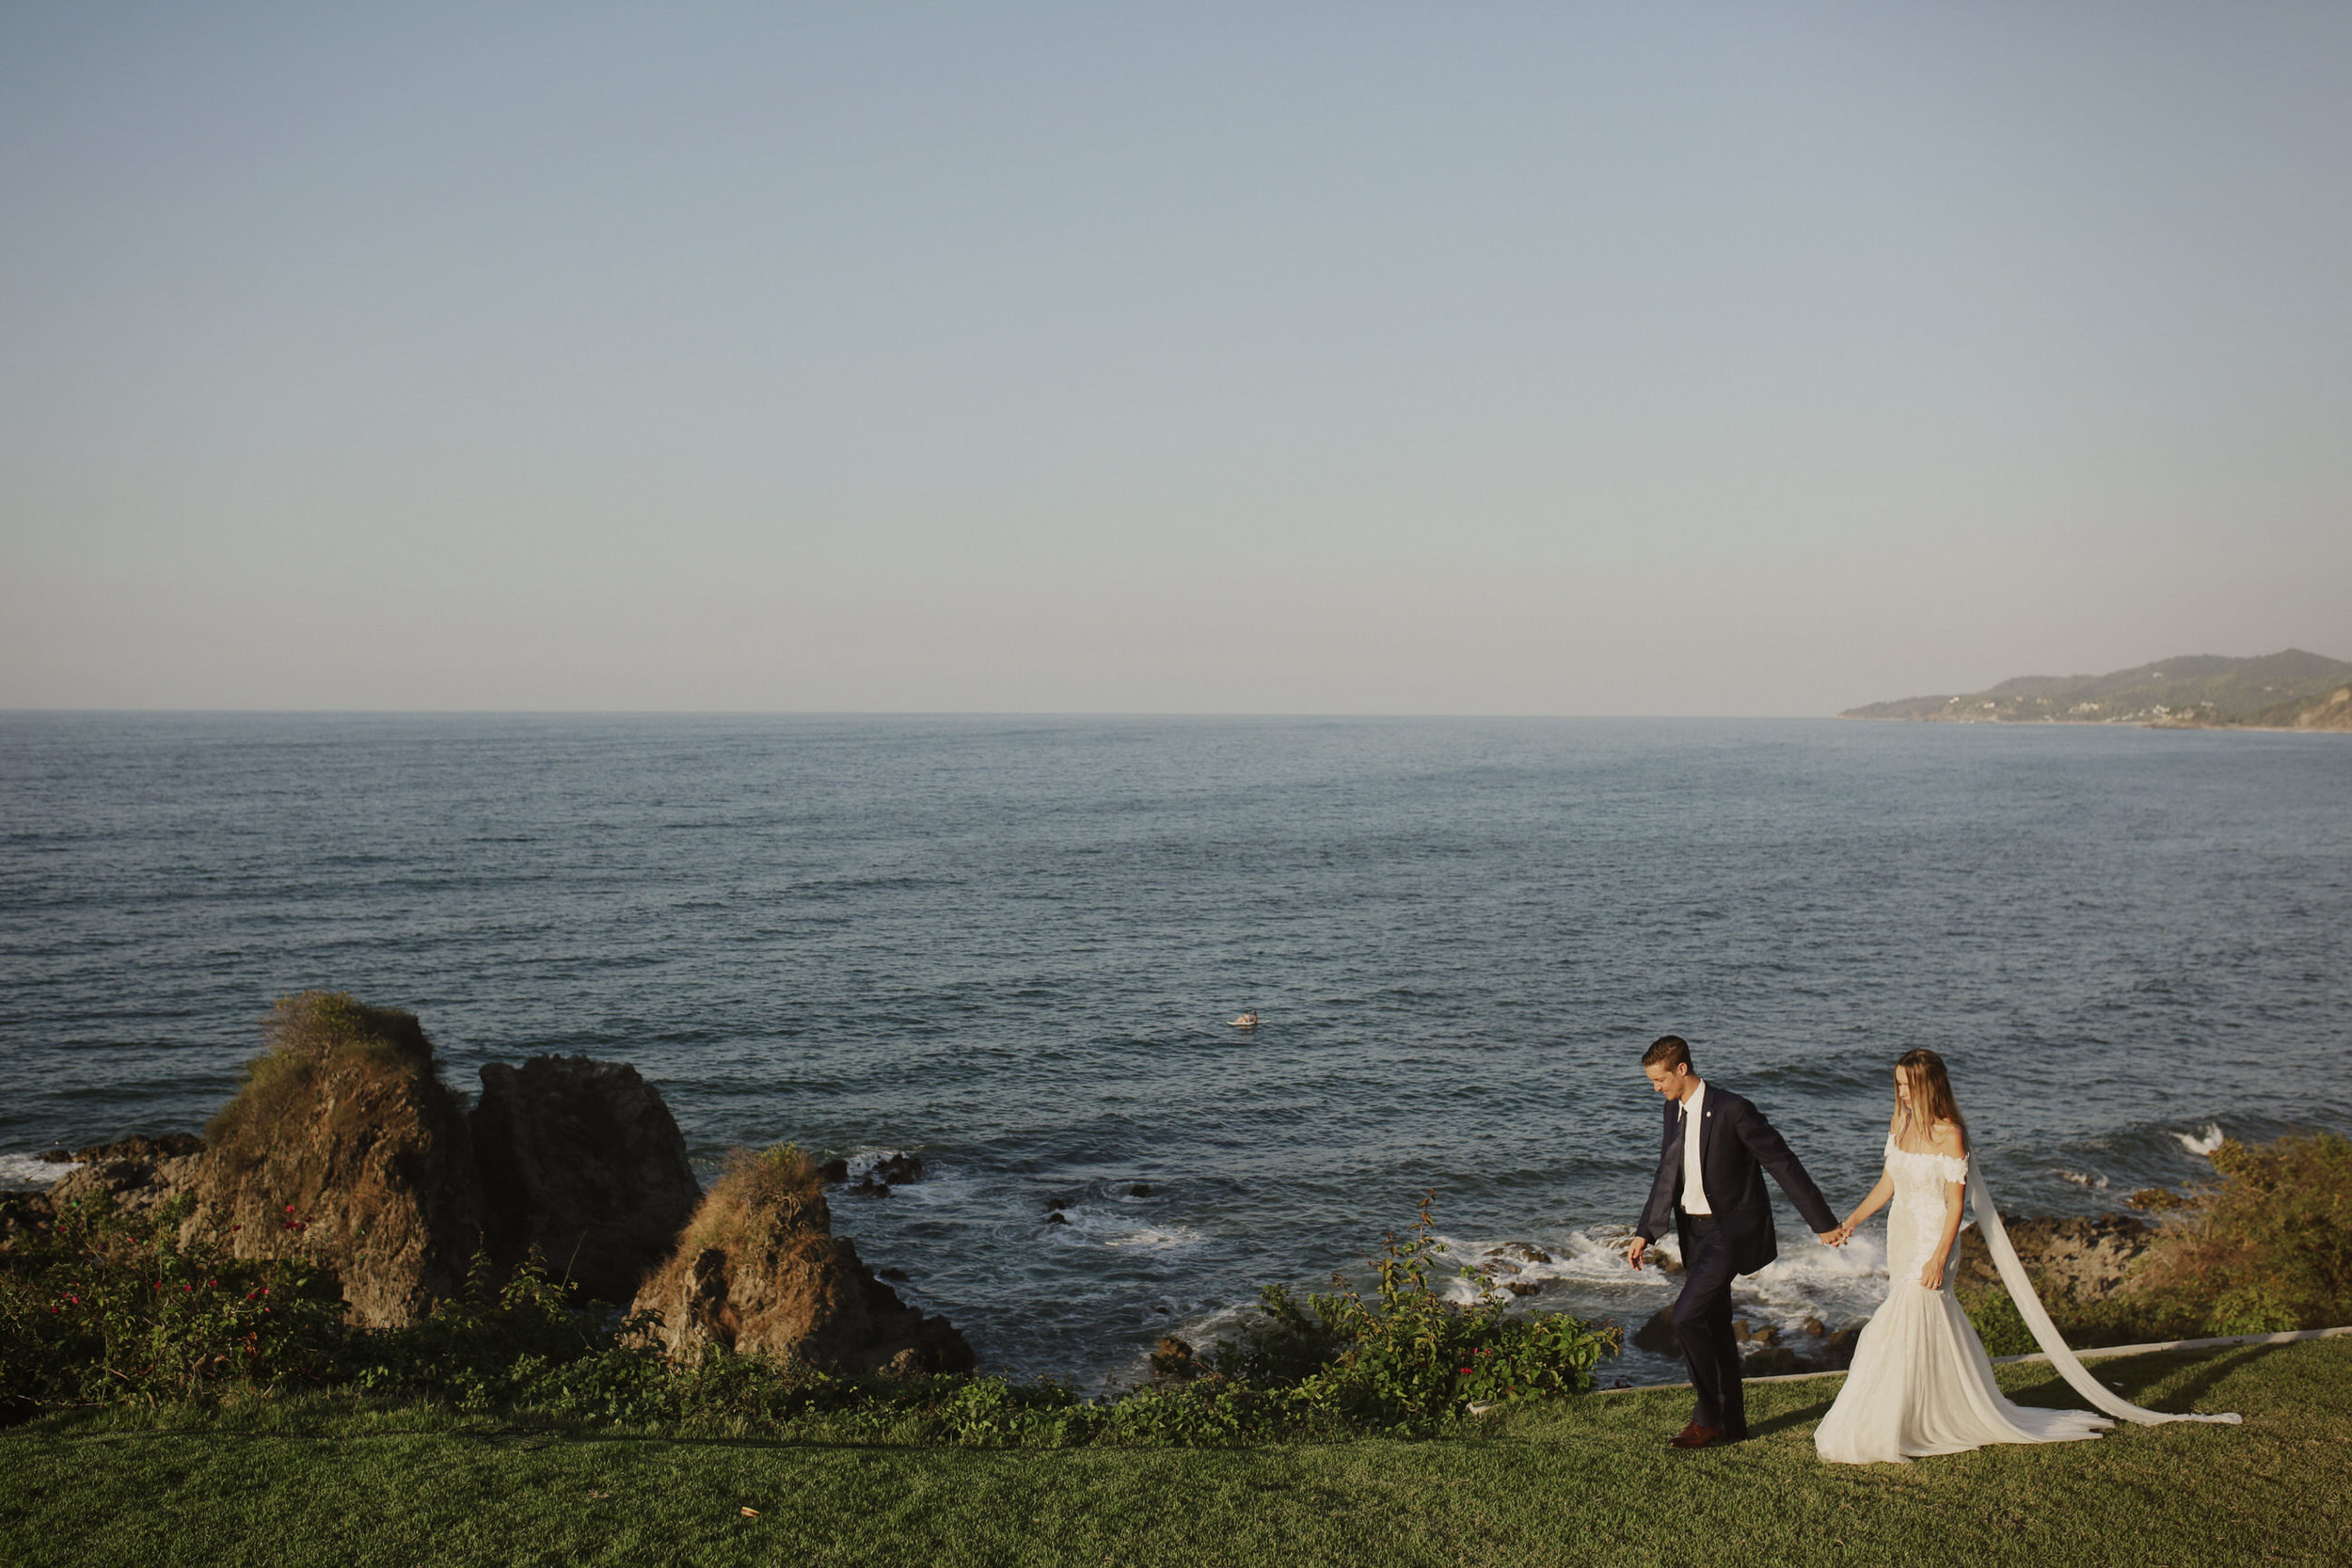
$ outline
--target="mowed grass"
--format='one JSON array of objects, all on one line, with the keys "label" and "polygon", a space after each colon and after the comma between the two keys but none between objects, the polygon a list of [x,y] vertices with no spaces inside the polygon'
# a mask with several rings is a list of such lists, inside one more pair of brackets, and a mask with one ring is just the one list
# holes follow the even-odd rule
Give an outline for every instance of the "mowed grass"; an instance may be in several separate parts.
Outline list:
[{"label": "mowed grass", "polygon": [[[2352,1523],[2352,1338],[2099,1362],[2096,1372],[2140,1403],[2242,1411],[2246,1425],[2127,1428],[2095,1443],[1994,1449],[1898,1466],[1831,1467],[1815,1460],[1811,1435],[1839,1380],[1751,1386],[1751,1442],[1691,1454],[1663,1447],[1689,1412],[1682,1392],[1607,1396],[1513,1411],[1454,1438],[1281,1445],[1249,1449],[974,1450],[612,1434],[550,1436],[421,1412],[359,1415],[262,1403],[188,1425],[120,1415],[38,1423],[0,1433],[0,1562],[14,1564],[1452,1564],[1916,1563],[2151,1564],[2344,1561]],[[2010,1367],[2002,1382],[2023,1402],[2074,1402],[2045,1368]]]}]

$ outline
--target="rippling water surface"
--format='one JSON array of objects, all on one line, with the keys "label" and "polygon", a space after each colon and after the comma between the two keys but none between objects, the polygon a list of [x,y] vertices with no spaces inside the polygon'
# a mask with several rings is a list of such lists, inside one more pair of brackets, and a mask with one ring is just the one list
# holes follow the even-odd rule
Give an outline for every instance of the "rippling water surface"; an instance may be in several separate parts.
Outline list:
[{"label": "rippling water surface", "polygon": [[[1660,1123],[1635,1059],[1661,1031],[1692,1038],[1703,1072],[1756,1099],[1842,1207],[1874,1179],[1893,1057],[1923,1043],[1947,1053],[2004,1208],[2084,1212],[2207,1168],[2180,1134],[2352,1125],[2352,746],[2344,736],[1746,721],[102,716],[0,715],[0,1156],[198,1124],[228,1095],[274,996],[323,986],[418,1011],[463,1088],[483,1062],[552,1051],[630,1060],[661,1087],[699,1158],[780,1139],[859,1158],[912,1149],[931,1174],[882,1199],[836,1198],[836,1227],[966,1330],[988,1363],[1096,1380],[1125,1375],[1160,1333],[1207,1334],[1269,1279],[1311,1284],[1359,1258],[1430,1188],[1460,1254],[1522,1239],[1552,1253],[1541,1303],[1638,1319],[1668,1297],[1656,1273],[1634,1278],[1594,1238],[1636,1214]],[[1867,1311],[1875,1254],[1815,1248],[1783,1204],[1788,1258],[1756,1284],[1758,1314]],[[1224,1022],[1248,1006],[1266,1022],[1248,1036]]]}]

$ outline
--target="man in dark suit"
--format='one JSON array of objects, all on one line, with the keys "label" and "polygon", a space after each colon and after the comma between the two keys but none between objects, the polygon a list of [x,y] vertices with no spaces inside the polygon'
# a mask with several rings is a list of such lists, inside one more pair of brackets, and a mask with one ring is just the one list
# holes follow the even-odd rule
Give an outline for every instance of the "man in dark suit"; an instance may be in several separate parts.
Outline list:
[{"label": "man in dark suit", "polygon": [[1733,1332],[1731,1289],[1734,1276],[1759,1271],[1778,1256],[1772,1210],[1762,1176],[1768,1171],[1824,1244],[1836,1244],[1837,1217],[1797,1159],[1761,1113],[1746,1099],[1697,1077],[1685,1039],[1670,1034],[1656,1040],[1642,1058],[1645,1076],[1666,1101],[1663,1142],[1658,1171],[1628,1259],[1637,1271],[1649,1245],[1672,1224],[1680,1246],[1686,1280],[1672,1317],[1697,1398],[1692,1421],[1670,1444],[1691,1449],[1747,1436],[1740,1357]]}]

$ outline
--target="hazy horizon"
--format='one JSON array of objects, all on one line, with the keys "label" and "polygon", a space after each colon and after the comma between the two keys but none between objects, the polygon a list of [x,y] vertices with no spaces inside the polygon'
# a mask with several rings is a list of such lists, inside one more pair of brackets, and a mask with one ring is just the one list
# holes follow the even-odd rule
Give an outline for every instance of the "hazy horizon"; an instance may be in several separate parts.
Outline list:
[{"label": "hazy horizon", "polygon": [[271,6],[18,8],[0,19],[0,710],[1788,717],[2197,654],[2352,653],[2351,98],[2352,11],[2330,5],[1803,5],[1629,13],[1597,7],[895,9],[399,6],[322,15]]}]

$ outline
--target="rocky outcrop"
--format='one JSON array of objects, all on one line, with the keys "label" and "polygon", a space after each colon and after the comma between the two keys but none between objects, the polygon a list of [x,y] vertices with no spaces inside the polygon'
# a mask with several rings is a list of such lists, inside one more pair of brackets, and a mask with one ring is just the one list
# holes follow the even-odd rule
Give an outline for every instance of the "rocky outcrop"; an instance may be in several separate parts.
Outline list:
[{"label": "rocky outcrop", "polygon": [[[2002,1218],[2012,1246],[2039,1291],[2050,1296],[2088,1304],[2106,1300],[2122,1286],[2132,1267],[2154,1242],[2156,1232],[2147,1222],[2131,1215],[2110,1214],[2089,1218]],[[1955,1275],[1956,1286],[1965,1292],[1999,1285],[1997,1270],[1976,1226],[1962,1232],[1960,1261]]]},{"label": "rocky outcrop", "polygon": [[967,1370],[976,1363],[970,1345],[948,1323],[908,1307],[861,1261],[851,1242],[833,1236],[819,1169],[792,1149],[739,1154],[698,1208],[672,1257],[638,1293],[632,1309],[660,1314],[660,1344],[674,1354],[691,1354],[707,1344],[839,1371],[907,1374]]},{"label": "rocky outcrop", "polygon": [[59,1207],[104,1200],[114,1214],[132,1220],[144,1220],[173,1199],[196,1189],[202,1170],[204,1145],[200,1138],[188,1134],[137,1135],[71,1153],[73,1164],[47,1192],[51,1204]]},{"label": "rocky outcrop", "polygon": [[481,1068],[483,1094],[468,1121],[480,1174],[485,1243],[494,1262],[510,1269],[536,1246],[549,1273],[599,1301],[624,1304],[671,1251],[701,1198],[681,1132],[660,1095],[628,1064],[541,1054],[516,1066],[493,1063]]},{"label": "rocky outcrop", "polygon": [[363,1006],[346,995],[312,992],[281,1001],[267,1025],[270,1050],[248,1065],[245,1087],[213,1122],[183,1236],[211,1235],[244,1258],[301,1258],[336,1271],[352,1321],[365,1327],[413,1323],[459,1289],[481,1239],[479,1187],[466,1119],[456,1097],[438,1080],[431,1043],[411,1013]]}]

